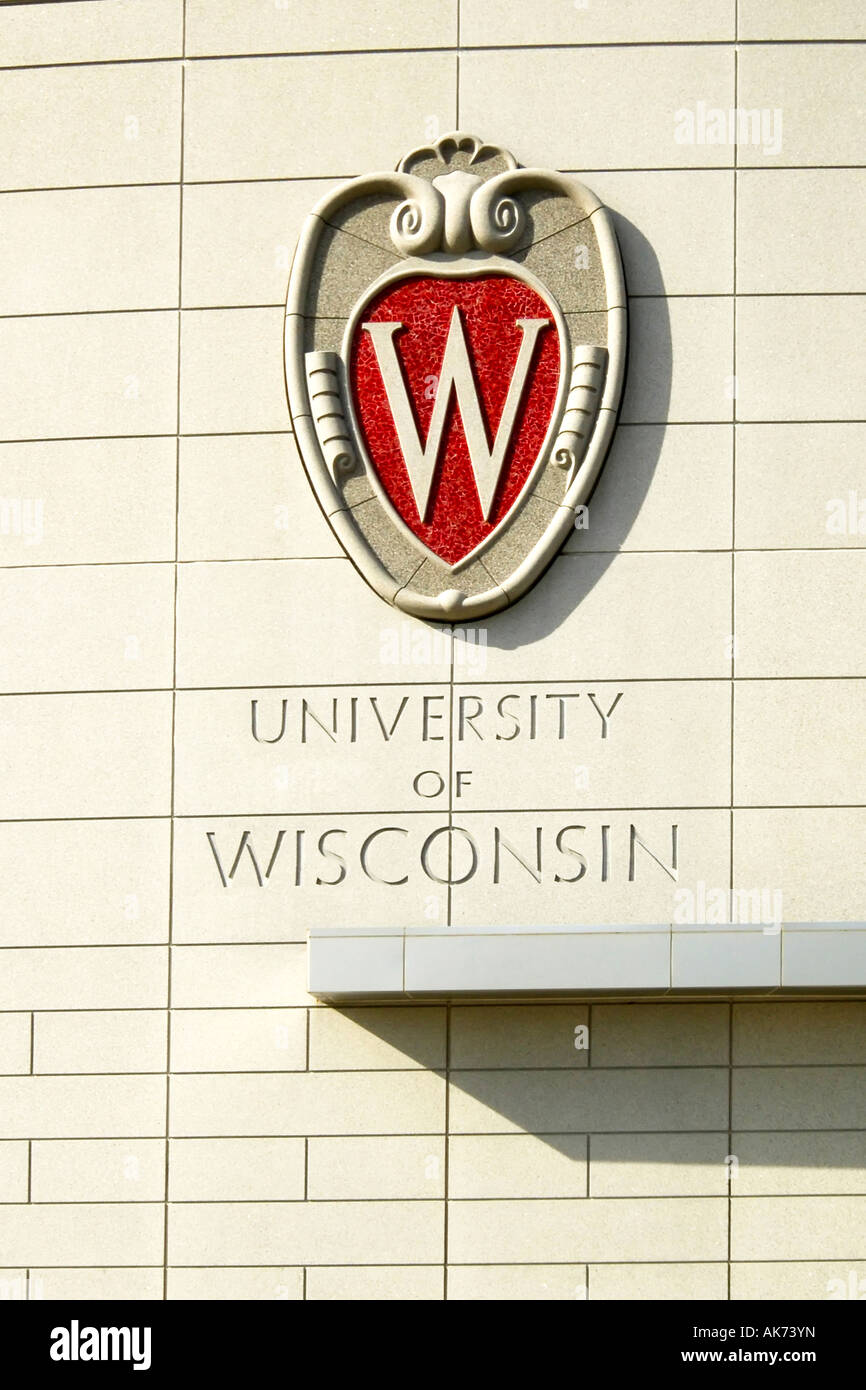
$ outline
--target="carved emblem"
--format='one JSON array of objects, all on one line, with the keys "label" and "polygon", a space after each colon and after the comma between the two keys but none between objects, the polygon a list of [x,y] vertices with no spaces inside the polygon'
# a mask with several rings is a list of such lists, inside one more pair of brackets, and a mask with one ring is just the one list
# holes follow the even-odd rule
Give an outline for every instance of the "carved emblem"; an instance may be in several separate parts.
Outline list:
[{"label": "carved emblem", "polygon": [[387,601],[418,617],[448,622],[468,621],[496,612],[519,599],[552,561],[590,495],[612,438],[622,389],[626,350],[626,301],[620,256],[610,214],[580,182],[554,171],[520,167],[509,152],[458,132],[407,154],[395,171],[363,175],[326,194],[304,223],[292,267],[286,308],[285,359],[289,408],[299,450],[319,504],[347,554],[368,583]]}]

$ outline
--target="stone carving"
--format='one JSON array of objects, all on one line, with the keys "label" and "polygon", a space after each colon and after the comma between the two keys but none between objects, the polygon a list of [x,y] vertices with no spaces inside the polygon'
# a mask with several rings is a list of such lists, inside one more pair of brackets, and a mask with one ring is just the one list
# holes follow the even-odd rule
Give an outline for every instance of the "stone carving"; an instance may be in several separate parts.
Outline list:
[{"label": "stone carving", "polygon": [[299,449],[317,498],[345,550],[367,582],[386,600],[415,616],[449,622],[474,620],[506,607],[527,591],[549,563],[585,507],[612,438],[623,384],[626,347],[626,300],[618,247],[609,213],[580,182],[556,171],[521,167],[507,150],[457,132],[406,154],[395,171],[361,175],[325,195],[304,224],[293,264],[287,301],[285,347],[288,400]]}]

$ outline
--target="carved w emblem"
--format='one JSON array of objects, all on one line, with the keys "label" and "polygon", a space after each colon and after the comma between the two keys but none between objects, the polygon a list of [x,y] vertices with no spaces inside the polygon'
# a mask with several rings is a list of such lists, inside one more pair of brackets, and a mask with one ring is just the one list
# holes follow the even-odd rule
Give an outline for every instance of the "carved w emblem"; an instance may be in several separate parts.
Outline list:
[{"label": "carved w emblem", "polygon": [[552,321],[545,318],[519,318],[514,321],[523,334],[495,438],[490,448],[459,307],[453,306],[426,443],[422,445],[414,413],[394,341],[395,333],[404,326],[401,322],[364,322],[361,327],[370,335],[418,513],[423,522],[427,519],[432,481],[442,445],[448,407],[453,391],[460,414],[475,483],[485,521],[489,518],[539,334]]}]

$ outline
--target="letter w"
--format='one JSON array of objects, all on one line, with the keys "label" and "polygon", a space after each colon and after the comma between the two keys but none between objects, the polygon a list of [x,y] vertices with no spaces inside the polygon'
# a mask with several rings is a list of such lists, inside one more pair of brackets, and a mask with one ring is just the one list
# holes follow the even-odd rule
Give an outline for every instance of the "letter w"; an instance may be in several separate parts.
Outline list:
[{"label": "letter w", "polygon": [[259,886],[264,886],[264,881],[268,879],[276,861],[286,830],[280,830],[277,835],[271,856],[263,875],[250,840],[250,830],[244,830],[235,857],[227,876],[225,872],[215,844],[215,832],[205,832],[215,860],[223,887],[227,887],[229,880],[233,880],[245,849],[252,863]]},{"label": "letter w", "polygon": [[426,444],[422,448],[415,417],[395,347],[394,334],[404,326],[398,322],[366,322],[361,325],[370,335],[420,518],[426,520],[432,481],[441,447],[446,416],[452,390],[456,397],[483,516],[489,516],[530,367],[538,335],[550,319],[518,319],[515,324],[522,330],[522,338],[492,450],[489,444],[459,309],[455,304],[452,312]]}]

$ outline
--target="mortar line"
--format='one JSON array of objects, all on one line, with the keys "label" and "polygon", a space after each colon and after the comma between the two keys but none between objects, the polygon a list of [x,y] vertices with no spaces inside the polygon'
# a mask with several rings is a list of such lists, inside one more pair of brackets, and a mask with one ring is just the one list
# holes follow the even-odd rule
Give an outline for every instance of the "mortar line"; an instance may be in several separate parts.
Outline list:
[{"label": "mortar line", "polygon": [[[302,183],[316,183],[345,181],[357,176],[357,168],[330,173],[326,172],[313,175],[289,171],[278,175],[265,175],[225,178],[191,178],[186,180],[186,187],[221,187],[241,184]],[[157,188],[172,188],[177,186],[177,180],[166,179],[128,182],[98,182],[17,187],[0,190],[1,195],[21,195],[47,193],[83,192],[116,189]],[[562,169],[561,173],[585,176],[590,174],[701,173],[717,173],[729,171],[734,165],[719,163],[706,165],[690,164],[686,165],[596,166],[585,165],[578,169]],[[777,166],[743,165],[745,172],[759,171],[763,174],[809,172],[818,168],[822,171],[864,171],[866,163],[849,163],[812,165],[797,163]]]},{"label": "mortar line", "polygon": [[456,68],[455,72],[456,80],[455,115],[455,130],[460,130],[460,69],[461,47],[461,0],[457,0],[456,15],[456,47],[455,56]]},{"label": "mortar line", "polygon": [[[480,55],[493,54],[510,55],[523,52],[572,54],[587,51],[615,52],[626,49],[718,49],[730,45],[730,39],[697,38],[691,37],[681,39],[644,37],[639,39],[589,42],[475,43],[467,45],[467,52]],[[415,56],[447,54],[455,51],[454,44],[428,44],[417,47],[392,47],[380,45],[365,48],[271,49],[249,52],[191,54],[188,60],[191,64],[249,63],[264,60],[334,60],[347,57],[368,58],[402,57],[408,52]],[[37,63],[0,64],[0,72],[52,71],[79,68],[146,66],[167,66],[186,55],[168,53],[154,56],[111,57]],[[773,48],[812,47],[837,47],[856,48],[866,42],[863,38],[842,35],[831,37],[788,38],[754,38],[741,40],[743,46]],[[35,0],[3,0],[4,7],[32,4]]]},{"label": "mortar line", "polygon": [[173,916],[174,876],[177,672],[178,587],[181,417],[181,369],[183,274],[184,157],[185,129],[186,68],[185,64],[187,3],[183,0],[182,26],[179,191],[177,308],[176,312],[177,334],[175,485],[174,566],[172,653],[172,679],[168,900],[167,946],[166,1032],[165,1157],[163,1238],[163,1302],[168,1298],[168,1252],[169,1230],[171,1076]]}]

